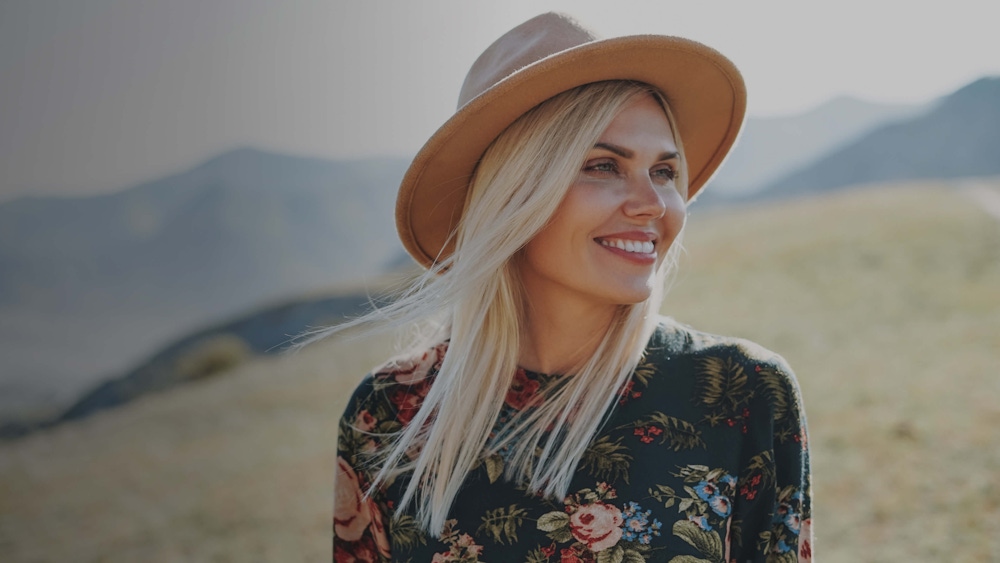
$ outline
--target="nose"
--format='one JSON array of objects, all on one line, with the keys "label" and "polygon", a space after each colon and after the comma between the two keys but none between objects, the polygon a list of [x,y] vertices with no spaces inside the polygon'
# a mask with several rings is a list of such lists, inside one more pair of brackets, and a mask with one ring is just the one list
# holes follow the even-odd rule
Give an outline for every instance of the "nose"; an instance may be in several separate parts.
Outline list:
[{"label": "nose", "polygon": [[657,186],[648,176],[640,175],[629,182],[628,193],[624,208],[626,214],[633,217],[657,219],[661,217],[666,213],[667,203],[663,192],[667,189],[674,189],[671,187]]}]

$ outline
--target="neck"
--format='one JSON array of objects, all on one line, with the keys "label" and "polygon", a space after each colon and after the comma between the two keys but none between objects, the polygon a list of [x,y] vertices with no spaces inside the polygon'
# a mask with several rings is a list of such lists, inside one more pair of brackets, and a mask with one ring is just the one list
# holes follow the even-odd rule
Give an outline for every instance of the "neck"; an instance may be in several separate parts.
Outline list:
[{"label": "neck", "polygon": [[528,295],[527,302],[526,325],[519,357],[520,367],[537,372],[551,374],[565,374],[578,367],[594,353],[611,324],[617,309],[615,305],[601,305],[573,303],[558,299],[533,299]]}]

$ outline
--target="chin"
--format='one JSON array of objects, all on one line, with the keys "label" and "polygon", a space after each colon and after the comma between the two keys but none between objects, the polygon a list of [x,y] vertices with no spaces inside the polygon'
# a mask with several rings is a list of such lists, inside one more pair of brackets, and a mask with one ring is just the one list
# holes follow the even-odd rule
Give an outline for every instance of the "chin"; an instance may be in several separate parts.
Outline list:
[{"label": "chin", "polygon": [[644,302],[649,299],[652,294],[652,287],[648,286],[625,289],[623,289],[616,293],[613,300],[616,304],[623,305],[634,305]]}]

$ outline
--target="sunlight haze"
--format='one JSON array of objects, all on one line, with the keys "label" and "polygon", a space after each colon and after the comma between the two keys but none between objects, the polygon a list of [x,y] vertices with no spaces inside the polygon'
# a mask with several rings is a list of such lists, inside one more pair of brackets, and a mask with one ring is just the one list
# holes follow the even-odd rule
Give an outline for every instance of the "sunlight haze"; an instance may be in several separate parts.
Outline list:
[{"label": "sunlight haze", "polygon": [[280,2],[220,0],[214,2],[109,0],[45,1],[3,3],[0,16],[0,202],[22,195],[89,194],[121,190],[186,168],[239,145],[300,155],[340,158],[374,155],[412,155],[427,137],[451,115],[464,74],[477,55],[504,31],[545,10],[567,11],[605,35],[656,33],[683,35],[717,48],[737,64],[748,82],[751,117],[800,113],[841,94],[887,103],[924,103],[949,93],[982,76],[1000,74],[1000,42],[980,3],[965,1],[950,4],[947,10],[922,11],[901,2],[842,2],[820,5],[779,2],[744,4],[649,2],[523,2]]}]

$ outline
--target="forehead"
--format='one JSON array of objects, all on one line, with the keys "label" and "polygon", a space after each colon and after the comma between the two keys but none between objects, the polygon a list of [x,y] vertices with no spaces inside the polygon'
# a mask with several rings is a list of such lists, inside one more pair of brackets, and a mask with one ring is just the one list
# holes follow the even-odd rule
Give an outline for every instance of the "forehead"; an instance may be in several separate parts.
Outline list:
[{"label": "forehead", "polygon": [[627,103],[599,137],[599,141],[620,144],[634,150],[645,149],[660,151],[676,152],[676,147],[670,123],[662,106],[652,95],[642,95],[635,98]]}]

